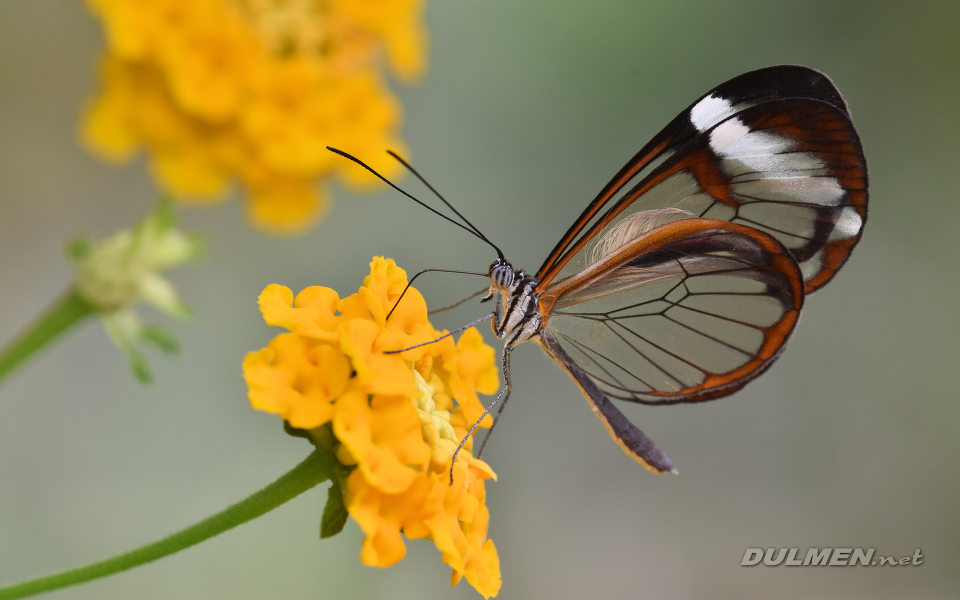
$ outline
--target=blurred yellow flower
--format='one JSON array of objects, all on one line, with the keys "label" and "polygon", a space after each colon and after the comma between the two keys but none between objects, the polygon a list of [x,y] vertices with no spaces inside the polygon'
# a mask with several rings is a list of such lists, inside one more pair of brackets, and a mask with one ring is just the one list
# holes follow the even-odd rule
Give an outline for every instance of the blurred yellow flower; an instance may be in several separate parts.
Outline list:
[{"label": "blurred yellow flower", "polygon": [[187,202],[211,203],[223,198],[232,182],[239,181],[247,192],[248,217],[256,227],[283,234],[304,231],[323,214],[327,193],[320,182],[334,175],[356,190],[376,184],[352,163],[335,159],[325,148],[328,144],[361,156],[388,177],[399,175],[399,166],[385,155],[384,149],[405,150],[398,136],[402,108],[384,84],[384,70],[411,82],[425,71],[425,32],[421,23],[422,0],[104,0],[86,0],[103,21],[109,49],[101,64],[101,89],[87,107],[82,126],[83,139],[97,153],[108,160],[129,160],[141,148],[148,152],[152,172],[164,190]]},{"label": "blurred yellow flower", "polygon": [[461,451],[453,470],[453,486],[449,478],[452,455],[482,409],[477,393],[493,394],[500,385],[493,351],[474,328],[466,331],[457,345],[449,338],[395,355],[384,353],[435,339],[442,334],[429,324],[424,298],[411,287],[387,321],[386,317],[407,284],[406,273],[391,260],[373,258],[370,273],[357,293],[342,299],[331,288],[309,287],[295,296],[286,286],[269,285],[260,296],[260,308],[267,323],[287,328],[264,348],[245,356],[243,367],[252,407],[280,415],[290,427],[305,431],[335,455],[342,470],[343,505],[366,534],[360,554],[364,564],[386,568],[404,558],[406,549],[401,532],[409,539],[431,538],[452,570],[452,585],[464,577],[486,598],[496,596],[501,583],[497,551],[487,534],[489,512],[485,504],[485,481],[497,477],[487,464],[471,455],[472,437]]}]

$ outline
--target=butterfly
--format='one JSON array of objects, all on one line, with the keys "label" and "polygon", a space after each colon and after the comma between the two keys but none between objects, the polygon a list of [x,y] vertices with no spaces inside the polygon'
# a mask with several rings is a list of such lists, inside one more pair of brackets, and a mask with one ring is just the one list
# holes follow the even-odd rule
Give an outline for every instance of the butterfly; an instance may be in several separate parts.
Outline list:
[{"label": "butterfly", "polygon": [[[504,340],[501,362],[505,385],[461,443],[460,447],[499,401],[501,412],[511,391],[509,357],[515,346],[530,340],[540,345],[572,378],[609,433],[625,453],[654,473],[677,472],[671,459],[612,403],[612,399],[655,405],[706,401],[731,394],[767,370],[783,351],[797,324],[806,297],[830,281],[859,242],[867,215],[867,170],[861,144],[844,99],[828,77],[808,67],[784,65],[749,72],[724,82],[697,99],[640,149],[585,208],[532,275],[513,266],[493,243],[445,201],[466,225],[442,215],[494,247],[498,255],[484,275],[490,279],[483,302],[495,300],[493,312],[467,326],[490,320],[495,335]],[[332,149],[374,172],[354,156]]]}]

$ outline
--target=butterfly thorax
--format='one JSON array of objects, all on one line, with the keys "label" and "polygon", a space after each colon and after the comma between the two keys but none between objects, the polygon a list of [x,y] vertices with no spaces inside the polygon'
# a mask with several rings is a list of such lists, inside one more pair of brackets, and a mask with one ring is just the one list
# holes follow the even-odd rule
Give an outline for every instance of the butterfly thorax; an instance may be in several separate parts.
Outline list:
[{"label": "butterfly thorax", "polygon": [[484,302],[498,295],[495,312],[496,318],[491,324],[496,336],[504,340],[508,347],[525,341],[539,334],[542,328],[543,319],[538,307],[539,296],[534,290],[539,282],[536,278],[528,275],[523,270],[515,270],[505,259],[498,259],[490,265],[488,272],[491,282],[490,290]]}]

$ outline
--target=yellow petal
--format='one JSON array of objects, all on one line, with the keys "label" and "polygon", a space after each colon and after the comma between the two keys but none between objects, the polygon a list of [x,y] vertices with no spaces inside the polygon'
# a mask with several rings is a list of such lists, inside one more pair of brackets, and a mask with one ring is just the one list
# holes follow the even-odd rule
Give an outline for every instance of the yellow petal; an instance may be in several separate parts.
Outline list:
[{"label": "yellow petal", "polygon": [[275,178],[251,187],[251,192],[247,206],[247,218],[257,227],[276,234],[296,235],[303,232],[321,218],[327,207],[326,194],[314,189],[314,184],[308,180]]},{"label": "yellow petal", "polygon": [[402,80],[408,82],[414,82],[421,78],[426,70],[426,60],[427,32],[417,21],[411,20],[394,28],[386,35],[385,42],[389,64],[396,75]]},{"label": "yellow petal", "polygon": [[483,394],[490,395],[498,391],[500,384],[499,375],[500,371],[495,361],[495,354],[494,349],[485,343],[482,336],[474,326],[463,332],[456,345],[458,362],[457,369],[462,381],[468,382],[477,391]]},{"label": "yellow petal", "polygon": [[165,46],[163,61],[173,95],[186,112],[217,122],[231,118],[240,108],[261,51],[253,34],[229,17],[197,24],[182,36],[172,38]]},{"label": "yellow petal", "polygon": [[329,421],[333,414],[332,400],[342,393],[347,385],[351,370],[347,358],[335,348],[325,344],[315,345],[312,341],[294,334],[282,334],[275,337],[265,349],[250,353],[244,359],[243,368],[248,387],[251,404],[255,409],[278,414],[293,427],[303,429],[312,429]]},{"label": "yellow petal", "polygon": [[230,174],[217,163],[216,157],[200,144],[193,144],[165,150],[158,150],[152,155],[151,164],[153,174],[163,187],[177,196],[191,198],[194,203],[208,204],[221,202],[230,182]]},{"label": "yellow petal", "polygon": [[82,122],[81,136],[86,145],[104,158],[113,161],[125,161],[130,159],[139,147],[140,143],[137,133],[131,126],[125,98],[105,91],[101,96],[88,103]]},{"label": "yellow petal", "polygon": [[412,372],[404,359],[397,355],[383,355],[383,350],[373,347],[381,331],[374,322],[361,319],[353,319],[340,326],[340,345],[344,353],[350,357],[358,379],[364,390],[370,393],[395,394],[415,398],[417,393]]},{"label": "yellow petal", "polygon": [[[452,394],[457,400],[468,423],[475,422],[486,409],[477,396],[478,387],[483,393],[491,394],[499,390],[499,369],[495,366],[493,348],[485,344],[480,333],[473,327],[464,332],[456,346],[456,359],[452,361],[444,361],[444,369],[449,373],[449,381]],[[481,423],[481,427],[491,427],[493,418],[488,414]]]},{"label": "yellow petal", "polygon": [[364,539],[360,556],[362,561],[369,566],[388,567],[398,562],[405,556],[406,548],[401,535],[402,521],[397,513],[383,510],[382,505],[389,504],[390,497],[385,498],[383,493],[367,483],[360,471],[356,470],[348,477],[345,501],[350,514],[357,522],[366,535]]},{"label": "yellow petal", "polygon": [[335,341],[339,339],[338,328],[338,320],[335,314],[337,304],[339,300],[336,292],[329,288],[314,286],[304,289],[294,299],[291,289],[277,284],[271,284],[264,289],[259,298],[259,307],[268,325],[285,327],[289,330],[318,340]]},{"label": "yellow petal", "polygon": [[334,421],[334,432],[357,461],[359,470],[368,483],[386,494],[398,494],[408,488],[420,473],[409,465],[426,463],[430,455],[429,448],[420,436],[419,420],[408,399],[402,397],[376,396],[370,404],[365,393],[346,393],[337,400]]}]

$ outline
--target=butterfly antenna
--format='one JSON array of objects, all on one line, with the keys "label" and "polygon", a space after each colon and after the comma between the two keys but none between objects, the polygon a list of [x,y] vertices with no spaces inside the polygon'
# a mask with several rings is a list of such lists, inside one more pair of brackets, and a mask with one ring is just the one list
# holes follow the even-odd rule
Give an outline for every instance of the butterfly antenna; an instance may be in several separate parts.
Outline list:
[{"label": "butterfly antenna", "polygon": [[424,184],[431,191],[451,210],[474,231],[477,236],[494,248],[501,260],[505,260],[504,256],[500,249],[487,238],[484,234],[456,209],[411,165],[407,161],[391,150],[387,150],[387,153],[399,162]]},{"label": "butterfly antenna", "polygon": [[330,151],[346,158],[356,163],[380,179],[391,187],[430,211],[482,240],[493,247],[501,258],[503,256],[499,249],[483,236],[473,229],[466,226],[432,208],[397,186],[361,160],[345,152],[335,148],[329,146],[325,147]]}]

